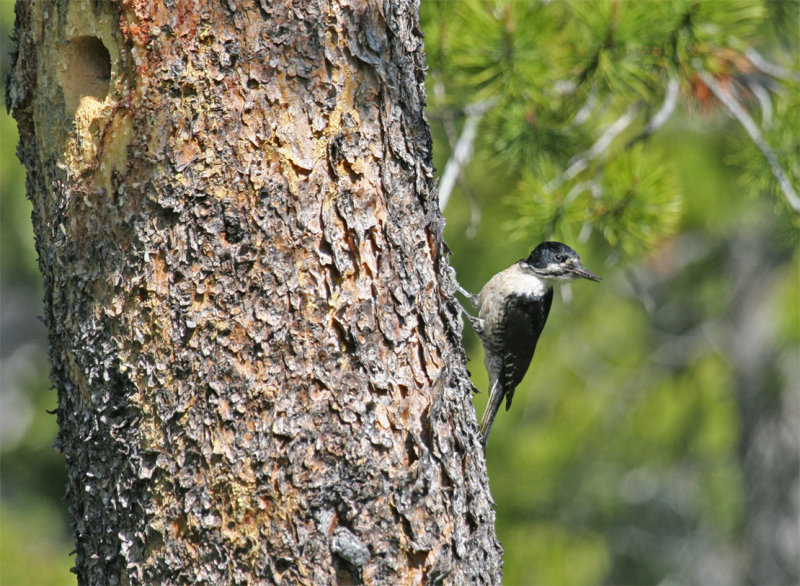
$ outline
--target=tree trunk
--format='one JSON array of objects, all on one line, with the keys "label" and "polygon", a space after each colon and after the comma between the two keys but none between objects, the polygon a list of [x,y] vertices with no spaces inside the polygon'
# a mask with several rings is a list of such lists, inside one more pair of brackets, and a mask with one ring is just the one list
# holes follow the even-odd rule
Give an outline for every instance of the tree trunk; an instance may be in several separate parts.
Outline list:
[{"label": "tree trunk", "polygon": [[415,2],[236,1],[22,0],[17,5],[18,54],[9,78],[7,100],[19,124],[45,292],[53,381],[59,395],[59,439],[69,470],[68,500],[77,544],[76,570],[80,583],[336,583],[499,582],[502,561],[476,425],[432,176],[430,131],[424,118],[424,56]]}]

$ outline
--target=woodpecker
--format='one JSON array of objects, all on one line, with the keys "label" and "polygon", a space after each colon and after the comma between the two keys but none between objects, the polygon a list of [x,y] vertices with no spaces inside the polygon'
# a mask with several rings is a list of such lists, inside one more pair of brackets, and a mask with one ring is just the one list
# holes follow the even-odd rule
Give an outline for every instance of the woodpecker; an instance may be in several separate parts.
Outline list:
[{"label": "woodpecker", "polygon": [[600,282],[599,277],[582,266],[578,254],[564,243],[547,241],[538,245],[526,259],[522,259],[492,277],[474,300],[478,310],[478,318],[469,317],[484,347],[486,368],[489,374],[490,388],[489,400],[480,425],[483,446],[485,450],[492,425],[504,397],[507,411],[510,407],[514,392],[529,367],[538,340],[547,319],[552,302],[554,283],[581,278]]}]

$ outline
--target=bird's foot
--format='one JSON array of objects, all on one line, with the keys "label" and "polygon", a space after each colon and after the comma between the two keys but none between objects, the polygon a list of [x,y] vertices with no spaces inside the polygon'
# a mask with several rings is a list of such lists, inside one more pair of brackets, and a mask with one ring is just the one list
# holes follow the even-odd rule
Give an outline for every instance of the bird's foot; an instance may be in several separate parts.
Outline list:
[{"label": "bird's foot", "polygon": [[479,337],[482,336],[485,329],[485,323],[483,319],[473,316],[464,310],[463,314],[464,313],[471,324],[474,330]]}]

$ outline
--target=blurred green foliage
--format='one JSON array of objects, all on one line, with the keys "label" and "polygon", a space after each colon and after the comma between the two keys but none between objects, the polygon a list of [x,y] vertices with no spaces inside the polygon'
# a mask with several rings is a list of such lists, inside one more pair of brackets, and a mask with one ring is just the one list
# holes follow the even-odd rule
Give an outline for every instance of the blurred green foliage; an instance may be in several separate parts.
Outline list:
[{"label": "blurred green foliage", "polygon": [[[765,241],[752,252],[778,276],[762,285],[774,343],[783,358],[800,355],[800,276],[798,272],[798,216],[789,206],[762,154],[699,79],[710,71],[749,111],[798,190],[800,162],[800,77],[795,73],[772,77],[755,69],[744,53],[752,47],[789,72],[800,71],[797,35],[782,24],[789,14],[797,21],[797,3],[736,0],[730,2],[587,0],[545,1],[422,2],[429,69],[429,107],[437,169],[445,168],[472,105],[490,104],[479,125],[472,160],[465,166],[448,206],[446,237],[461,284],[476,292],[492,274],[524,256],[542,239],[561,239],[579,250],[585,265],[605,278],[601,284],[577,283],[557,297],[528,374],[516,394],[513,408],[497,417],[487,454],[499,538],[505,549],[506,584],[566,584],[743,583],[749,580],[747,530],[756,507],[743,461],[745,429],[735,383],[743,376],[733,348],[744,308],[737,297],[738,242],[754,231]],[[479,415],[485,406],[487,383],[481,346],[468,326],[465,334]],[[755,391],[780,396],[791,393],[791,369]],[[679,84],[666,124],[647,127],[669,101],[667,87],[671,79]],[[627,116],[631,118],[617,135],[608,130]],[[787,467],[795,466],[797,454],[785,454]]]},{"label": "blurred green foliage", "polygon": [[3,407],[15,411],[15,417],[30,416],[20,437],[11,438],[4,433],[0,454],[2,458],[1,478],[0,523],[0,585],[38,585],[75,584],[75,577],[69,573],[73,559],[68,555],[73,547],[63,500],[66,484],[66,475],[63,458],[51,448],[57,431],[55,417],[47,412],[55,407],[56,398],[47,378],[48,368],[43,347],[36,356],[31,357],[31,368],[23,380],[9,381],[6,377],[4,384],[11,383],[24,393],[31,404],[9,403],[8,389],[4,389]]},{"label": "blurred green foliage", "polygon": [[[525,255],[542,238],[562,239],[579,250],[586,266],[605,277],[602,284],[580,283],[558,295],[530,371],[515,395],[514,408],[498,416],[487,455],[508,584],[639,584],[742,580],[749,501],[741,456],[742,418],[734,387],[739,367],[728,347],[737,310],[734,288],[735,243],[748,228],[765,236],[765,263],[774,265],[776,275],[763,292],[780,359],[800,352],[800,280],[797,216],[789,208],[760,151],[698,83],[698,73],[708,71],[733,84],[743,76],[741,54],[752,46],[791,72],[800,70],[797,34],[798,2],[731,1],[727,2],[663,1],[424,1],[421,8],[429,67],[429,101],[437,167],[444,169],[469,104],[490,103],[480,125],[473,155],[446,210],[446,236],[462,285],[475,292],[493,273]],[[25,393],[19,416],[24,432],[0,444],[0,584],[72,584],[69,534],[61,500],[65,483],[62,458],[50,448],[56,433],[55,418],[44,411],[56,405],[41,347],[9,381]],[[41,297],[22,170],[14,155],[16,125],[5,112],[0,113],[0,277],[4,291]],[[743,95],[796,189],[800,181],[800,106],[797,76],[765,82],[771,107],[755,106],[752,95]],[[680,82],[677,111],[663,127],[645,138],[641,135],[664,102],[669,79]],[[629,109],[634,121],[572,175],[566,172]],[[480,345],[468,327],[465,334],[475,386],[485,391],[487,383]],[[13,2],[0,2],[3,79],[7,70]],[[765,386],[765,392],[788,393],[786,376]],[[475,398],[479,414],[487,397],[485,392]],[[15,342],[4,337],[5,350]]]},{"label": "blurred green foliage", "polygon": [[[56,417],[46,412],[56,407],[56,394],[49,384],[44,326],[36,320],[42,287],[36,260],[31,219],[31,204],[25,197],[25,172],[15,155],[18,138],[16,123],[3,107],[0,113],[0,296],[2,323],[0,334],[0,401],[2,405],[0,416],[0,585],[41,585],[74,584],[76,580],[69,570],[73,562],[68,553],[73,549],[63,498],[66,485],[66,475],[63,458],[52,449],[57,430]],[[9,67],[14,2],[3,0],[0,4],[0,70],[3,97],[5,93],[5,77]]]}]

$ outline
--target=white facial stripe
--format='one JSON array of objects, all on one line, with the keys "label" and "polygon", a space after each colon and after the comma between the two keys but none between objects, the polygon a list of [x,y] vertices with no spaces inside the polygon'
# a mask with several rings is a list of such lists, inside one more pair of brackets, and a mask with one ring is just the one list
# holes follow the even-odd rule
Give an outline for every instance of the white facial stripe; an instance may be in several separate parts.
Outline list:
[{"label": "white facial stripe", "polygon": [[[565,269],[564,266],[557,263],[549,263],[545,268],[538,273],[540,277],[551,282],[556,281],[566,281],[573,280],[576,276],[575,274]],[[569,266],[574,263],[564,263]]]},{"label": "white facial stripe", "polygon": [[549,263],[544,271],[549,274],[558,274],[564,271],[561,265],[556,263]]}]

